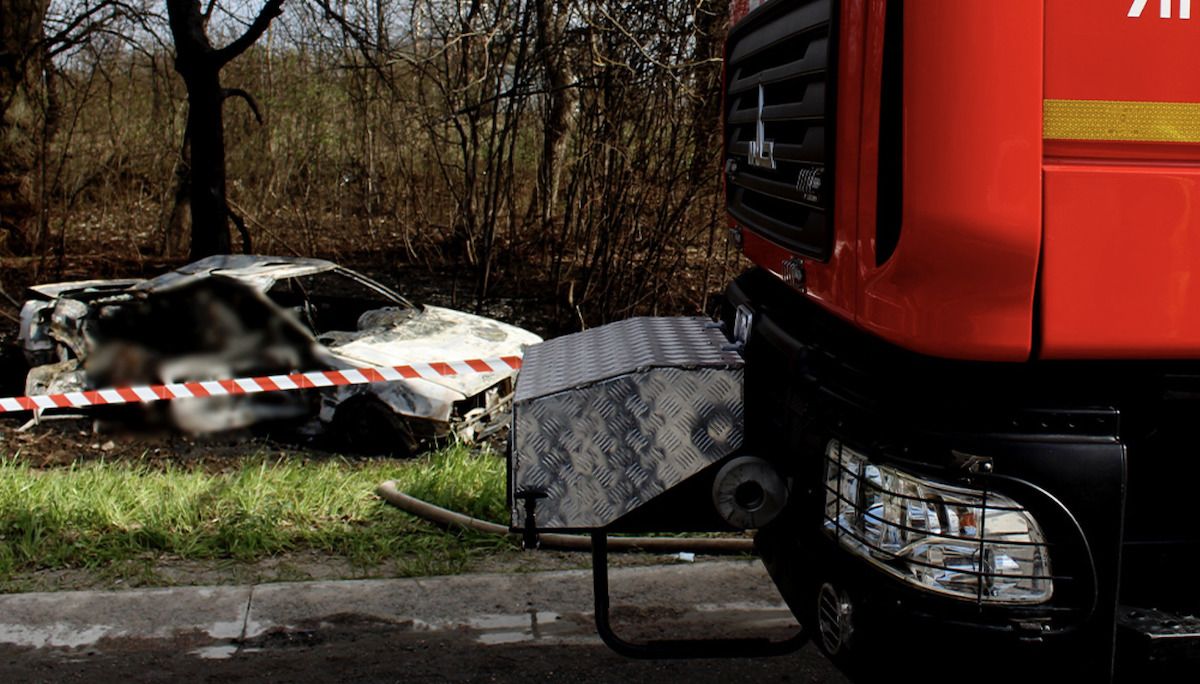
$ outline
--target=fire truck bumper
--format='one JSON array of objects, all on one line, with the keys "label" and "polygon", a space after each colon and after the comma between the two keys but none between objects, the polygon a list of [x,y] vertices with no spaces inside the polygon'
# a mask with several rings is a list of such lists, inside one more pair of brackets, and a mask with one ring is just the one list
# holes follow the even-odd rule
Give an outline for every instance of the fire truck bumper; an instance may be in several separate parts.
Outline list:
[{"label": "fire truck bumper", "polygon": [[757,535],[756,545],[787,603],[823,650],[848,669],[936,669],[954,662],[986,680],[1071,675],[1099,681],[1144,667],[1196,667],[1199,596],[1193,571],[1200,556],[1191,493],[1200,465],[1188,457],[1200,394],[1200,373],[1180,378],[1186,367],[1075,363],[975,363],[927,358],[886,344],[820,309],[767,273],[752,271],[731,285],[724,317],[727,329],[744,331],[746,450],[767,457],[791,484],[788,508]]}]

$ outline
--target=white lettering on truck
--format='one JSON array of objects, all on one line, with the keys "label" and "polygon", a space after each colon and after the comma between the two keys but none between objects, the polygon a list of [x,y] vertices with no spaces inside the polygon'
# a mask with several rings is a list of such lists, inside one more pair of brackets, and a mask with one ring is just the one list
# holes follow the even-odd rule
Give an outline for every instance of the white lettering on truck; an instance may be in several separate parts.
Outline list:
[{"label": "white lettering on truck", "polygon": [[[1150,0],[1134,0],[1127,16],[1133,18],[1141,18]],[[1176,0],[1159,0],[1159,16],[1163,19],[1172,19],[1172,6]],[[1191,19],[1191,10],[1192,0],[1177,0],[1179,6],[1178,19]]]}]

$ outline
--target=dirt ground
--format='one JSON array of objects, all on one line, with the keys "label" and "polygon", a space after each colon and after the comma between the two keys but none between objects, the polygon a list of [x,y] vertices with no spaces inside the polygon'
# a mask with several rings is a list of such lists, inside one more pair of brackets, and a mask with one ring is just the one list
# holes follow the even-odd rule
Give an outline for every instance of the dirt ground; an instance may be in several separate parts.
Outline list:
[{"label": "dirt ground", "polygon": [[306,445],[293,442],[280,442],[242,431],[202,436],[192,436],[164,430],[154,431],[124,429],[116,425],[104,425],[85,418],[71,417],[43,419],[40,423],[31,424],[26,414],[0,418],[0,453],[11,454],[19,453],[24,461],[36,467],[54,467],[92,460],[141,460],[151,463],[167,463],[201,465],[210,470],[220,470],[231,465],[244,456],[303,451]]}]

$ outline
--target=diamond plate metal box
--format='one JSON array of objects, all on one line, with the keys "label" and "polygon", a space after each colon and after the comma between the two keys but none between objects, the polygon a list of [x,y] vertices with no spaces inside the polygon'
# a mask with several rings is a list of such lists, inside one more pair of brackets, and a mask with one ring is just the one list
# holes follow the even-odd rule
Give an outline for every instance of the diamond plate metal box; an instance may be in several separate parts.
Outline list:
[{"label": "diamond plate metal box", "polygon": [[519,529],[526,523],[522,493],[545,494],[536,504],[537,529],[592,529],[605,527],[741,447],[743,439],[743,362],[717,326],[705,318],[635,318],[544,342],[526,351],[514,398],[509,491],[513,527]]}]

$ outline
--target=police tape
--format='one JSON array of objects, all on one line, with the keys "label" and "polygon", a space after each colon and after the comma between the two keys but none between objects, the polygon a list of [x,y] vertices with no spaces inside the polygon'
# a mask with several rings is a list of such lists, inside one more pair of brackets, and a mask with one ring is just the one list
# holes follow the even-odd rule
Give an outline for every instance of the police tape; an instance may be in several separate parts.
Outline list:
[{"label": "police tape", "polygon": [[493,358],[421,363],[381,367],[365,367],[217,380],[121,387],[40,395],[0,398],[0,413],[7,413],[62,408],[76,408],[133,403],[145,403],[182,399],[242,395],[420,379],[434,379],[461,375],[494,373],[520,369],[523,360],[518,355]]}]

